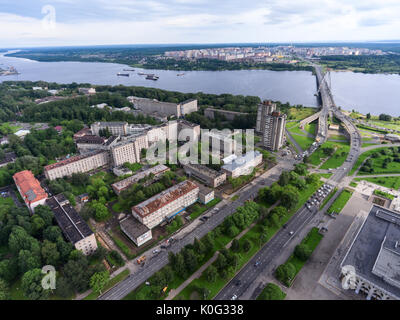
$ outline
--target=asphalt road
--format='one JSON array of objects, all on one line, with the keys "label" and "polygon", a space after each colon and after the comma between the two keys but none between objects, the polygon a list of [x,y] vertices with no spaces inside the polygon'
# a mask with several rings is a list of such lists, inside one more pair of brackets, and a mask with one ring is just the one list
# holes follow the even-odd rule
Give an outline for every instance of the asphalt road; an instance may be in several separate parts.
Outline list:
[{"label": "asphalt road", "polygon": [[288,170],[292,168],[292,164],[282,162],[272,169],[275,173],[271,175],[268,171],[243,188],[238,192],[239,198],[235,201],[229,203],[223,207],[216,213],[212,214],[210,218],[191,232],[179,239],[179,234],[176,239],[168,249],[163,251],[157,255],[150,258],[137,272],[133,273],[127,278],[98,298],[100,300],[121,300],[129,293],[135,289],[144,282],[156,272],[163,268],[168,262],[168,250],[177,253],[186,245],[193,242],[195,238],[201,238],[222,223],[225,218],[235,212],[237,207],[243,205],[245,201],[256,197],[259,189],[270,185],[278,179],[280,172],[284,169]]},{"label": "asphalt road", "polygon": [[[316,214],[318,210],[314,206],[310,212],[304,205],[289,221],[286,228],[282,228],[272,239],[265,244],[262,248],[241,270],[219,293],[214,299],[217,300],[230,300],[235,294],[240,300],[240,297],[265,269],[273,263],[274,259],[280,255],[286,246],[296,235],[298,231],[302,229],[305,224]],[[255,263],[259,260],[259,264],[256,268]],[[235,285],[239,279],[240,281],[240,285]],[[290,236],[291,231],[295,232]]]}]

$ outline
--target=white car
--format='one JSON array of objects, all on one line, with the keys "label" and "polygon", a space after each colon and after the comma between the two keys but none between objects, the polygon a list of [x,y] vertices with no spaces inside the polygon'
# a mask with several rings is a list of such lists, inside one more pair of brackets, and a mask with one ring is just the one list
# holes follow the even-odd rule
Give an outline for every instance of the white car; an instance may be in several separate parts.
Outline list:
[{"label": "white car", "polygon": [[294,233],[294,231],[291,231],[290,230],[289,235],[293,235]]},{"label": "white car", "polygon": [[237,300],[237,295],[233,295],[231,298],[231,300]]}]

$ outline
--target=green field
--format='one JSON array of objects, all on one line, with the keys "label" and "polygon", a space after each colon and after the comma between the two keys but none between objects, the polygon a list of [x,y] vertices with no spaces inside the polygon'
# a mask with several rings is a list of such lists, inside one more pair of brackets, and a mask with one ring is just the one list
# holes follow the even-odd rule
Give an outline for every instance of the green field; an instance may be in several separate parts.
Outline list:
[{"label": "green field", "polygon": [[332,197],[336,194],[337,190],[336,186],[329,195],[325,198],[320,207],[319,210],[322,210],[324,207]]},{"label": "green field", "polygon": [[332,204],[329,208],[328,207],[327,213],[331,213],[333,212],[340,213],[348,201],[351,197],[352,196],[352,192],[348,190],[344,189],[341,193]]},{"label": "green field", "polygon": [[298,108],[293,107],[289,109],[289,116],[290,120],[302,120],[312,115],[317,112],[317,109],[308,107]]},{"label": "green field", "polygon": [[305,127],[306,132],[310,133],[310,134],[315,136],[316,132],[317,123],[316,122],[312,122],[312,123],[307,124]]},{"label": "green field", "polygon": [[364,180],[375,184],[380,185],[385,187],[394,189],[398,190],[400,187],[400,177],[390,177],[385,176],[381,177],[363,178],[357,178],[354,180],[359,181]]},{"label": "green field", "polygon": [[390,200],[394,200],[394,196],[393,195],[383,191],[376,189],[375,189],[373,193],[375,195],[380,196],[386,198]]},{"label": "green field", "polygon": [[355,163],[353,167],[350,171],[348,175],[353,175],[355,172],[367,158],[371,156],[372,153],[377,152],[378,152],[383,149],[387,149],[389,147],[381,147],[383,148],[378,148],[371,150],[365,152],[360,155]]},{"label": "green field", "polygon": [[334,142],[336,149],[335,153],[325,162],[323,164],[320,168],[321,169],[337,168],[341,166],[345,161],[348,155],[350,148],[350,147],[348,143]]}]

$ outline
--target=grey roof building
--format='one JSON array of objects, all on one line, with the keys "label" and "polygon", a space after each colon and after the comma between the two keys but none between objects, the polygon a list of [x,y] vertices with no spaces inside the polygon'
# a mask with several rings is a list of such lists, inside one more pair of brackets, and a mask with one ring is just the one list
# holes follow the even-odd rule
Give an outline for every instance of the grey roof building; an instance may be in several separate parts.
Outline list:
[{"label": "grey roof building", "polygon": [[[371,209],[366,219],[358,232],[341,265],[343,276],[348,276],[352,287],[357,293],[362,292],[366,294],[368,299],[375,299],[384,300],[393,299],[400,300],[400,214],[374,205]],[[353,267],[354,271],[349,271]]]}]

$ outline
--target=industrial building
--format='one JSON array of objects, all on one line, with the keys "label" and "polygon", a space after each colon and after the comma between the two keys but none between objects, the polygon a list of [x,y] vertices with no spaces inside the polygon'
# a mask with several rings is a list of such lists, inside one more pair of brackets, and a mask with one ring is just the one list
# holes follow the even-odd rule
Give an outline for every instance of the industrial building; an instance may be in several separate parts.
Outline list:
[{"label": "industrial building", "polygon": [[341,277],[347,277],[350,288],[358,294],[363,293],[367,300],[373,299],[380,300],[400,300],[400,215],[393,211],[374,205],[356,235],[341,264]]},{"label": "industrial building", "polygon": [[13,179],[20,194],[25,203],[29,210],[33,213],[36,206],[40,205],[44,205],[48,196],[44,189],[41,186],[38,180],[34,177],[33,172],[26,170],[13,174]]},{"label": "industrial building", "polygon": [[258,105],[257,117],[256,128],[256,132],[262,133],[262,140],[263,146],[270,150],[275,151],[279,150],[285,144],[286,140],[285,132],[286,120],[286,114],[281,113],[276,110],[276,104],[269,101],[265,101]]},{"label": "industrial building", "polygon": [[82,218],[70,204],[63,194],[59,194],[46,200],[46,203],[54,213],[55,220],[68,241],[69,241],[74,245],[76,249],[82,251],[86,256],[97,250],[97,244],[95,236],[93,232]]},{"label": "industrial building", "polygon": [[186,208],[196,202],[199,196],[199,187],[193,182],[186,180],[156,195],[137,205],[132,207],[132,212],[133,216],[150,229],[151,229],[163,222],[163,221],[171,219]]},{"label": "industrial building", "polygon": [[120,225],[121,229],[126,235],[126,236],[134,242],[138,247],[151,240],[152,238],[152,231],[148,227],[143,224],[142,224],[131,215],[128,215],[127,217],[120,221]]},{"label": "industrial building", "polygon": [[261,163],[262,163],[262,154],[258,151],[251,151],[240,157],[232,157],[231,160],[226,162],[222,167],[222,171],[226,173],[228,177],[236,178],[242,175],[248,175],[252,173],[253,169]]},{"label": "industrial building", "polygon": [[184,170],[187,175],[192,176],[196,178],[207,185],[214,188],[218,187],[226,181],[226,173],[217,171],[207,167],[207,166],[199,164],[187,164],[182,166]]}]

